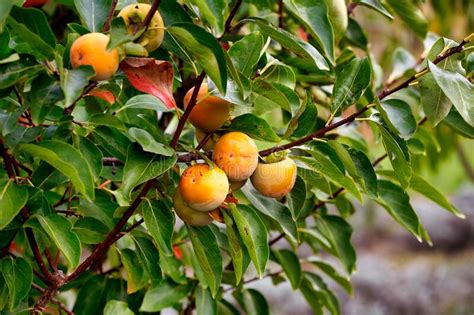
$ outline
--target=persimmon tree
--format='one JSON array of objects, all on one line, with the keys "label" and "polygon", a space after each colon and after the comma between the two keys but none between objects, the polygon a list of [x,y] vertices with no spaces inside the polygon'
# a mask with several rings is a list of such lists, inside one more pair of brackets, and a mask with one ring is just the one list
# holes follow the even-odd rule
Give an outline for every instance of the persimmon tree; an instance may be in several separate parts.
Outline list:
[{"label": "persimmon tree", "polygon": [[[428,23],[415,0],[400,1],[270,0],[155,0],[138,6],[134,0],[67,0],[35,1],[1,0],[0,5],[0,122],[2,166],[0,173],[0,312],[7,314],[38,313],[113,314],[155,313],[171,307],[183,314],[267,314],[271,308],[265,300],[266,293],[246,287],[252,282],[271,277],[275,285],[285,280],[304,296],[314,313],[340,314],[338,299],[326,282],[331,279],[351,295],[350,275],[356,270],[356,252],[351,243],[352,226],[347,222],[357,204],[378,203],[396,222],[420,241],[432,243],[410,202],[410,192],[418,192],[460,218],[464,217],[433,184],[424,179],[412,162],[424,163],[437,153],[439,129],[453,139],[474,137],[473,35],[450,39],[428,32]],[[378,64],[364,30],[354,16],[359,11],[372,11],[385,17],[387,25],[399,20],[426,45],[421,57],[412,57],[409,46],[395,49],[393,71]],[[310,247],[313,255],[303,257],[297,253],[302,244]]]}]

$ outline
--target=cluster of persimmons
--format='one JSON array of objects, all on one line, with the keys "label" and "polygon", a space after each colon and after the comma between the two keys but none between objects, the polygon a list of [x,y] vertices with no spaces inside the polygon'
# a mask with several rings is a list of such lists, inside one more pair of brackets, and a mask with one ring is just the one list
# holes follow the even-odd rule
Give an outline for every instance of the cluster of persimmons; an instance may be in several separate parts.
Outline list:
[{"label": "cluster of persimmons", "polygon": [[[201,142],[210,133],[215,135],[202,147],[208,151],[213,151],[212,160],[206,158],[204,163],[197,163],[187,167],[181,175],[178,187],[173,196],[174,209],[179,217],[188,224],[198,226],[206,225],[219,217],[218,212],[225,205],[228,195],[244,186],[249,177],[255,189],[265,196],[280,199],[291,191],[296,180],[297,170],[295,162],[284,155],[280,158],[272,157],[259,161],[259,152],[255,143],[249,136],[241,132],[226,132],[219,137],[215,132],[220,130],[229,119],[232,107],[231,103],[210,93],[207,84],[203,83],[198,91],[195,105],[190,112],[189,119],[196,129],[196,139]],[[101,33],[90,33],[80,36],[71,47],[70,58],[73,69],[83,65],[91,65],[95,71],[94,80],[107,80],[117,72],[121,60],[128,54],[123,47],[108,49],[109,37]],[[144,55],[158,48],[162,44],[164,33],[164,24],[158,10],[154,15],[147,29],[136,41],[145,51]],[[133,4],[122,9],[119,14],[124,20],[129,34],[136,34],[140,29],[151,6],[147,4]],[[185,110],[190,103],[194,87],[185,94],[184,103]]]}]

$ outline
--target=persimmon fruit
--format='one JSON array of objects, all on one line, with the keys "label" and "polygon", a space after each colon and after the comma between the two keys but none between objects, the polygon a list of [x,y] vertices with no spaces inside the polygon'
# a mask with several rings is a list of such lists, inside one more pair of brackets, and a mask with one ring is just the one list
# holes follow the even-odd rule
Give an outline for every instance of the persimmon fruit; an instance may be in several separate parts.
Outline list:
[{"label": "persimmon fruit", "polygon": [[[157,10],[153,16],[148,28],[139,38],[137,42],[145,48],[149,52],[156,50],[162,44],[164,36],[164,23],[160,14]],[[125,7],[117,14],[124,19],[129,34],[135,34],[141,27],[151,7],[151,5],[143,3],[135,3],[137,4],[132,4]]]},{"label": "persimmon fruit", "polygon": [[295,161],[287,157],[279,162],[271,163],[259,163],[255,171],[251,177],[251,181],[256,190],[260,192],[263,196],[279,199],[288,194],[292,189],[295,183],[297,174],[297,167]]},{"label": "persimmon fruit", "polygon": [[191,166],[186,169],[180,177],[179,186],[179,190],[183,200],[188,206],[197,211],[212,211],[223,203],[229,191],[229,183],[226,175],[223,170],[215,166],[212,167],[208,164],[204,163],[200,163]]},{"label": "persimmon fruit", "polygon": [[[188,120],[198,129],[207,133],[214,132],[222,127],[227,120],[228,120],[231,108],[231,103],[217,96],[209,95],[208,84],[202,83],[197,96],[196,103],[191,112]],[[187,108],[191,99],[194,90],[193,86],[186,94],[184,98],[184,107]]]},{"label": "persimmon fruit", "polygon": [[230,181],[243,181],[250,177],[257,167],[258,163],[258,149],[254,141],[247,135],[241,132],[229,132],[221,137],[216,144],[214,148],[213,157],[215,164],[225,172]]},{"label": "persimmon fruit", "polygon": [[210,216],[209,216],[207,212],[198,211],[190,207],[183,200],[180,193],[180,189],[176,189],[176,190],[173,196],[173,203],[174,209],[176,213],[181,220],[187,224],[194,226],[204,226],[210,224],[214,219]]},{"label": "persimmon fruit", "polygon": [[89,33],[79,37],[79,38],[75,40],[71,47],[70,54],[71,67],[76,68],[82,65],[89,65],[93,67],[95,71],[95,76],[91,79],[97,81],[106,80],[113,76],[117,72],[119,65],[119,51],[115,48],[107,51],[107,46],[110,38],[106,35],[101,33]]}]

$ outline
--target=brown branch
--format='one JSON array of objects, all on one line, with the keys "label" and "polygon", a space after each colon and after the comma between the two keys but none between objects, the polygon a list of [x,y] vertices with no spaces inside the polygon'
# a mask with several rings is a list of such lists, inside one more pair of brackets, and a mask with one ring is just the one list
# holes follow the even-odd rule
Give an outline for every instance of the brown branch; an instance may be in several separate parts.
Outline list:
[{"label": "brown branch", "polygon": [[356,7],[358,6],[358,3],[352,2],[351,4],[350,2],[347,6],[347,11],[348,15],[351,15]]},{"label": "brown branch", "polygon": [[175,149],[178,142],[180,136],[184,128],[186,122],[192,110],[196,104],[197,102],[197,97],[202,83],[206,75],[205,71],[202,71],[201,73],[196,80],[196,81],[192,95],[190,100],[184,112],[184,113],[180,119],[176,130],[170,143],[170,146],[174,149]]},{"label": "brown branch", "polygon": [[[51,298],[51,300],[54,304],[58,305],[61,309],[69,315],[74,315],[74,312],[71,311],[67,309],[66,305],[57,299],[55,298]],[[44,294],[44,292],[47,290],[34,283],[32,283],[32,288]]]},{"label": "brown branch", "polygon": [[219,40],[221,40],[223,36],[231,30],[232,26],[232,21],[239,9],[242,3],[242,0],[236,0],[235,4],[230,13],[229,14],[229,15],[225,22],[224,32],[223,33],[218,39]]},{"label": "brown branch", "polygon": [[206,133],[206,134],[203,139],[199,142],[195,149],[197,151],[199,151],[211,138],[213,134],[212,132],[210,133]]},{"label": "brown branch", "polygon": [[119,0],[112,0],[112,3],[109,9],[107,18],[103,26],[103,32],[108,32],[110,29],[111,23],[114,16],[115,9],[117,5],[118,1]]},{"label": "brown branch", "polygon": [[152,179],[145,183],[145,184],[141,191],[124,214],[116,225],[112,230],[107,236],[104,241],[99,244],[94,250],[91,255],[84,260],[78,267],[75,271],[66,277],[66,282],[72,281],[77,278],[80,274],[88,269],[105,254],[109,248],[114,242],[121,229],[124,227],[128,220],[133,214],[140,204],[143,198],[148,192],[152,187],[154,183],[154,179]]},{"label": "brown branch", "polygon": [[147,30],[152,19],[160,4],[160,0],[154,0],[153,4],[151,5],[150,9],[145,18],[142,25],[142,28],[145,28],[145,32]]},{"label": "brown branch", "polygon": [[285,27],[284,26],[284,20],[283,15],[284,5],[283,0],[279,0],[278,3],[278,26],[281,28]]}]

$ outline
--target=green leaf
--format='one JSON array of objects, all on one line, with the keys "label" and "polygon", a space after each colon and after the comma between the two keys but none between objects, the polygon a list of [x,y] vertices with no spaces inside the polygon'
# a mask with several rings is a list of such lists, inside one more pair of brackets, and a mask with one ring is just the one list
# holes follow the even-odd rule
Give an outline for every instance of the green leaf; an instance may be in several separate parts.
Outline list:
[{"label": "green leaf", "polygon": [[412,113],[410,105],[403,101],[398,99],[388,99],[380,103],[380,107],[378,107],[381,113],[384,120],[387,124],[392,132],[396,132],[401,138],[406,139],[410,138],[415,132],[417,128],[417,123]]},{"label": "green leaf", "polygon": [[390,13],[383,5],[380,0],[359,0],[354,2],[359,3],[357,4],[362,5],[371,8],[376,11],[380,13],[392,21],[393,17]]},{"label": "green leaf", "polygon": [[412,170],[409,158],[409,154],[408,149],[406,145],[403,140],[392,134],[383,126],[378,126],[382,137],[383,144],[388,155],[389,160],[393,168],[396,172],[399,182],[405,190],[409,185],[410,179],[412,175]]},{"label": "green leaf", "polygon": [[300,21],[323,49],[327,58],[333,63],[335,58],[335,37],[333,27],[329,19],[329,11],[325,1],[323,0],[312,1],[304,0],[284,0],[285,7],[289,10],[296,19]]},{"label": "green leaf", "polygon": [[466,123],[459,113],[454,109],[453,108],[445,119],[445,122],[458,133],[462,135],[467,138],[474,139],[474,127],[469,125],[470,124]]},{"label": "green leaf", "polygon": [[387,0],[387,3],[392,7],[395,12],[407,25],[409,29],[414,31],[416,35],[423,39],[426,36],[428,28],[428,23],[425,17],[419,8],[415,5],[414,1],[410,0]]},{"label": "green leaf", "polygon": [[[454,205],[450,203],[448,199],[435,187],[429,183],[426,179],[421,176],[413,173],[410,183],[410,188],[416,191],[437,204],[455,215],[460,218],[464,219],[465,215],[460,212]],[[396,174],[394,171],[386,170],[380,170],[379,173],[383,175],[388,176],[391,178],[396,178]]]},{"label": "green leaf", "polygon": [[176,162],[176,156],[168,157],[157,155],[142,151],[140,147],[136,144],[131,144],[128,150],[127,159],[125,163],[122,188],[123,193],[127,198],[131,198],[131,193],[134,188],[143,183],[151,179],[158,177],[172,167]]},{"label": "green leaf", "polygon": [[294,186],[290,192],[286,197],[288,204],[288,206],[291,212],[293,219],[297,220],[299,217],[304,205],[306,198],[306,184],[303,179],[299,176],[297,176]]},{"label": "green leaf", "polygon": [[318,69],[325,70],[329,70],[328,64],[324,58],[314,47],[307,43],[301,40],[292,34],[282,29],[276,27],[264,19],[256,17],[247,18],[247,19],[243,21],[249,21],[255,23],[259,26],[263,33],[269,36],[274,40],[281,44],[282,46],[314,64]]},{"label": "green leaf", "polygon": [[2,230],[20,213],[21,209],[25,206],[28,199],[28,191],[25,186],[20,186],[16,184],[12,181],[8,181],[7,186],[2,189],[0,197],[0,230]]},{"label": "green leaf", "polygon": [[[358,22],[352,18],[348,18],[348,26],[345,34],[345,38],[351,45],[362,49],[367,51],[368,47],[368,41],[366,33],[362,28]],[[338,57],[336,62],[340,65],[340,59],[345,56],[342,52]],[[349,54],[354,52],[350,50],[346,48],[345,52]]]},{"label": "green leaf", "polygon": [[216,300],[214,300],[209,289],[202,288],[201,286],[198,286],[196,290],[196,311],[197,315],[217,315],[217,304]]},{"label": "green leaf", "polygon": [[322,154],[318,152],[314,151],[307,151],[313,158],[307,157],[303,157],[297,156],[294,158],[301,161],[308,166],[314,171],[323,175],[333,182],[343,187],[360,201],[362,201],[362,197],[359,191],[354,182],[350,177],[346,177],[337,166],[332,161]]},{"label": "green leaf", "polygon": [[52,109],[53,105],[64,98],[63,92],[59,83],[54,79],[44,74],[40,75],[33,80],[32,84],[35,88],[30,91],[29,96],[29,101],[31,112],[32,119],[35,124],[39,124],[43,123],[47,115]]},{"label": "green leaf", "polygon": [[92,141],[84,137],[79,137],[79,149],[90,166],[94,177],[94,179],[98,181],[103,168],[102,160],[103,156],[102,153]]},{"label": "green leaf", "polygon": [[352,295],[353,289],[352,290],[352,285],[349,277],[340,275],[332,266],[320,260],[316,260],[312,259],[310,262],[321,270],[328,276],[337,283],[350,295]]},{"label": "green leaf", "polygon": [[12,257],[8,257],[0,261],[1,272],[8,288],[9,294],[9,309],[13,310],[19,306],[21,301],[27,297],[30,290],[33,279],[33,271],[31,266],[29,262],[23,258],[19,257],[13,259]]},{"label": "green leaf", "polygon": [[126,271],[127,275],[127,294],[131,294],[136,292],[145,286],[146,282],[145,281],[144,273],[144,269],[139,260],[136,252],[130,249],[126,248],[121,250],[120,253],[121,260]]},{"label": "green leaf", "polygon": [[252,103],[254,104],[254,108],[253,112],[257,115],[273,110],[276,108],[280,107],[291,113],[291,109],[289,101],[283,92],[279,91],[274,85],[261,79],[257,79],[252,82]]},{"label": "green leaf", "polygon": [[104,240],[106,236],[109,231],[108,226],[96,219],[91,217],[86,217],[82,218],[79,218],[74,224],[73,230],[78,236],[81,242],[87,244],[98,244]]},{"label": "green leaf", "polygon": [[223,32],[224,28],[224,13],[226,6],[226,2],[223,0],[190,0],[190,2],[198,8],[200,14],[207,23],[214,29],[219,33]]},{"label": "green leaf", "polygon": [[158,250],[155,247],[152,241],[147,238],[141,237],[134,237],[136,251],[139,259],[142,265],[150,280],[152,286],[156,286],[161,282],[163,277],[162,272],[160,266],[160,258]]},{"label": "green leaf", "polygon": [[82,21],[87,27],[91,32],[101,32],[103,26],[108,16],[108,12],[112,2],[112,0],[74,0],[75,6],[80,16]]},{"label": "green leaf", "polygon": [[126,43],[131,42],[135,39],[140,37],[143,33],[143,31],[138,31],[137,34],[131,35],[128,32],[128,30],[124,20],[122,17],[117,17],[112,20],[110,27],[110,39],[107,45],[107,49],[110,50]]},{"label": "green leaf", "polygon": [[0,33],[2,33],[4,29],[4,26],[10,14],[10,12],[13,6],[13,0],[5,0],[0,2]]},{"label": "green leaf", "polygon": [[255,139],[265,141],[276,142],[280,141],[280,137],[279,137],[268,123],[263,119],[252,114],[244,114],[233,119],[231,125],[227,128],[232,131],[240,131],[245,133],[251,137]]},{"label": "green leaf", "polygon": [[263,51],[265,42],[264,37],[259,33],[254,32],[247,35],[243,37],[238,41],[233,44],[228,51],[228,53],[236,69],[246,77],[251,77],[255,72],[255,67],[257,64],[264,51]]},{"label": "green leaf", "polygon": [[106,305],[104,309],[104,315],[134,315],[134,314],[129,308],[127,303],[125,302],[120,301],[116,300],[109,300]]},{"label": "green leaf", "polygon": [[36,34],[46,43],[54,49],[56,45],[56,39],[54,34],[49,25],[45,14],[41,11],[36,9],[30,8],[21,8],[17,6],[14,6],[11,11],[11,16],[17,22],[25,26],[30,31]]},{"label": "green leaf", "polygon": [[313,273],[308,272],[304,272],[304,275],[301,288],[303,287],[302,292],[308,302],[313,308],[316,314],[324,314],[322,307],[326,308],[331,315],[340,315],[340,308],[339,303],[337,298],[328,288],[328,287],[321,277]]},{"label": "green leaf", "polygon": [[213,297],[215,297],[220,287],[223,272],[222,259],[216,237],[209,227],[210,226],[198,227],[187,226],[189,235],[197,258]]},{"label": "green leaf", "polygon": [[366,155],[362,152],[354,149],[350,149],[349,152],[354,163],[356,167],[358,174],[362,177],[365,191],[372,197],[377,197],[378,193],[377,182],[377,177],[372,165],[370,161]]},{"label": "green leaf", "polygon": [[54,214],[47,216],[36,215],[35,214],[25,223],[25,226],[34,228],[36,227],[32,221],[37,220],[40,224],[42,228],[62,253],[67,261],[69,271],[77,267],[80,261],[81,253],[81,243],[76,233],[72,229],[73,227],[71,222],[64,217]]},{"label": "green leaf", "polygon": [[187,296],[192,286],[190,281],[184,285],[179,285],[169,281],[165,280],[158,285],[152,288],[146,292],[142,303],[140,307],[140,312],[157,312],[165,308],[170,307],[179,302]]},{"label": "green leaf", "polygon": [[283,249],[282,250],[274,251],[275,256],[282,267],[286,275],[290,281],[291,285],[294,290],[298,289],[301,281],[302,272],[300,263],[297,255],[293,252],[289,250]]},{"label": "green leaf", "polygon": [[85,216],[93,218],[101,222],[105,225],[111,230],[115,225],[116,221],[112,218],[115,211],[119,206],[117,203],[113,202],[109,194],[102,190],[97,190],[93,201],[85,198],[80,198],[80,202],[78,206],[79,212]]},{"label": "green leaf", "polygon": [[175,223],[175,216],[172,211],[170,205],[164,200],[152,200],[146,199],[142,204],[143,217],[147,228],[151,236],[152,236],[162,253],[167,256],[172,256],[173,254],[172,244],[173,230]]},{"label": "green leaf", "polygon": [[117,158],[121,161],[125,163],[127,155],[127,150],[131,143],[130,139],[121,132],[116,128],[105,126],[102,126],[95,128],[92,134],[94,142],[102,147],[108,154]]},{"label": "green leaf", "polygon": [[186,49],[198,62],[223,94],[226,92],[227,72],[225,57],[221,47],[214,36],[213,36],[202,28],[196,25],[189,23],[176,23],[167,30],[182,46],[186,47]]},{"label": "green leaf", "polygon": [[53,48],[47,43],[37,34],[28,29],[28,27],[17,21],[11,16],[7,19],[8,22],[10,33],[15,36],[15,45],[14,50],[20,53],[30,54],[36,56],[34,57],[41,61],[49,60],[53,60],[55,56],[55,52]]},{"label": "green leaf", "polygon": [[65,101],[64,106],[67,107],[73,104],[80,96],[87,85],[89,81],[95,74],[94,69],[90,66],[81,66],[77,68],[69,70],[64,69],[64,74],[61,79],[61,86],[63,90],[65,97]]},{"label": "green leaf", "polygon": [[268,198],[263,196],[251,186],[247,185],[241,189],[245,196],[256,209],[265,215],[273,219],[277,225],[281,227],[281,228],[290,239],[295,242],[298,240],[298,233],[296,223],[293,219],[291,213],[289,209],[279,202],[272,198]]},{"label": "green leaf", "polygon": [[408,195],[404,192],[402,188],[388,181],[383,180],[379,180],[378,183],[379,198],[377,200],[398,223],[414,235],[421,241],[421,226],[417,215],[410,204]]},{"label": "green leaf", "polygon": [[73,311],[75,315],[80,315],[99,314],[103,311],[106,304],[106,299],[108,291],[107,278],[103,276],[93,276],[84,283],[79,290],[77,297],[77,301],[80,301],[80,303],[75,303]]},{"label": "green leaf", "polygon": [[397,47],[392,54],[392,66],[393,70],[387,80],[389,82],[393,82],[405,76],[409,76],[410,74],[415,72],[414,68],[417,66],[417,62],[413,55],[407,50],[401,47]]},{"label": "green leaf", "polygon": [[228,238],[229,248],[229,252],[232,259],[233,271],[236,277],[236,284],[239,284],[246,269],[248,265],[249,261],[245,248],[234,220],[226,211],[222,211],[223,215],[226,226],[226,231]]},{"label": "green leaf", "polygon": [[165,104],[161,100],[156,97],[152,95],[147,94],[145,95],[138,95],[131,98],[127,101],[125,105],[116,111],[119,112],[129,108],[138,109],[149,109],[154,110],[157,112],[167,112],[174,111],[174,108],[167,108]]},{"label": "green leaf", "polygon": [[294,91],[296,84],[296,77],[294,72],[291,67],[281,64],[276,64],[267,68],[260,77],[260,78],[270,82],[277,83],[285,86]]},{"label": "green leaf", "polygon": [[20,81],[27,79],[35,75],[44,68],[40,65],[36,64],[23,60],[19,61],[5,64],[0,66],[0,89],[5,89],[15,84]]},{"label": "green leaf", "polygon": [[[420,97],[424,112],[434,127],[446,117],[452,108],[452,104],[448,97],[444,93],[442,89],[438,85],[432,73],[427,73],[418,79],[420,88]],[[458,44],[453,41],[443,38],[439,38],[431,47],[425,59],[426,60],[433,60],[446,49],[453,47]],[[437,64],[438,67],[444,70],[455,71],[460,71],[458,62],[455,57],[449,57]],[[428,65],[427,61],[422,64],[427,67]]]},{"label": "green leaf", "polygon": [[474,127],[474,85],[462,75],[458,73],[441,69],[429,61],[428,66],[437,83],[444,93],[451,101],[459,113],[468,124]]},{"label": "green leaf", "polygon": [[245,289],[241,292],[237,292],[234,294],[237,300],[246,312],[246,314],[259,315],[269,315],[270,311],[269,306],[264,296],[258,291],[254,289]]},{"label": "green leaf", "polygon": [[351,243],[351,237],[353,230],[351,226],[345,220],[340,217],[331,215],[321,215],[316,222],[316,227],[319,231],[329,242],[333,251],[333,254],[337,256],[344,265],[347,272],[351,274],[355,271],[356,253]]},{"label": "green leaf", "polygon": [[145,130],[133,127],[128,130],[130,137],[139,143],[144,151],[160,155],[167,156],[172,156],[176,153],[172,148],[157,141],[155,139],[152,135]]},{"label": "green leaf", "polygon": [[81,152],[69,144],[60,141],[52,140],[41,141],[39,144],[22,144],[18,146],[19,150],[25,152],[46,162],[68,177],[79,192],[87,198],[94,199],[94,185],[93,174],[90,165],[81,153]]},{"label": "green leaf", "polygon": [[346,147],[338,141],[336,140],[331,140],[329,141],[328,142],[329,146],[334,150],[337,156],[342,163],[344,167],[344,168],[349,174],[356,182],[361,183],[361,177],[358,172],[355,163],[352,158],[347,147]]},{"label": "green leaf", "polygon": [[260,277],[263,276],[269,257],[268,235],[265,225],[255,211],[255,210],[247,206],[238,204],[237,207],[234,205],[230,205],[231,214],[241,237],[246,247],[250,257]]},{"label": "green leaf", "polygon": [[347,64],[337,76],[334,87],[333,98],[333,102],[331,105],[331,110],[333,114],[335,114],[349,106],[357,102],[365,90],[371,84],[371,66],[368,57],[362,58],[355,58]]}]

